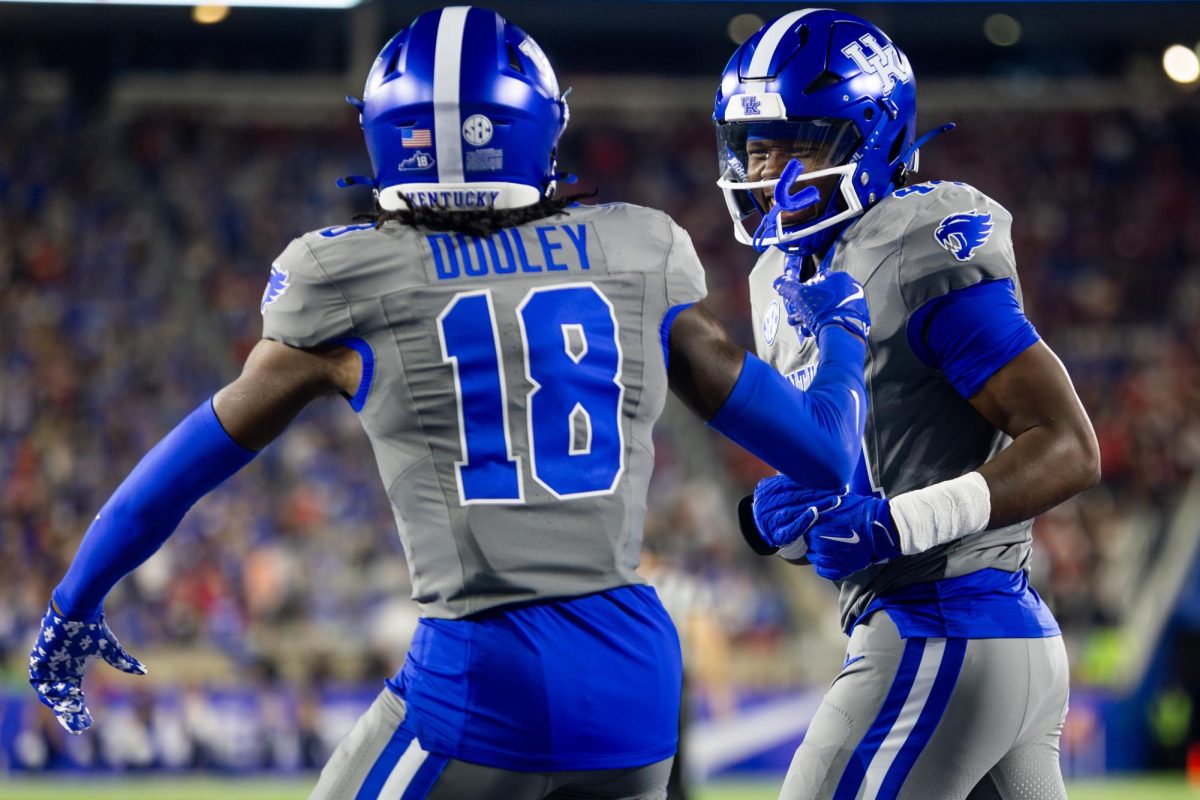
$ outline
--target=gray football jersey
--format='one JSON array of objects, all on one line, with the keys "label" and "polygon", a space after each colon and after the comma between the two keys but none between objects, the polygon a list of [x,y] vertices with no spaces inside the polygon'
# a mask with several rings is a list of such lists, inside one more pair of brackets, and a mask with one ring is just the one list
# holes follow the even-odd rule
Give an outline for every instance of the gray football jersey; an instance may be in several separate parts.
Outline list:
[{"label": "gray football jersey", "polygon": [[[1011,237],[1011,214],[970,185],[936,181],[903,189],[878,203],[845,232],[837,244],[830,269],[848,272],[863,284],[872,320],[865,374],[869,406],[863,441],[864,466],[853,487],[855,492],[890,496],[964,475],[989,460],[1011,442],[960,396],[943,374],[920,359],[910,345],[907,328],[910,316],[926,303],[949,292],[989,280],[1012,278],[1020,301]],[[1031,521],[972,535],[920,554],[900,558],[857,572],[839,585],[842,626],[849,627],[875,597],[910,584],[959,576],[990,567],[1011,571],[1025,568],[1029,558]],[[772,283],[783,272],[785,257],[776,247],[761,256],[749,278],[757,353],[802,389],[811,381],[818,357],[814,339],[802,339],[789,325]]]},{"label": "gray football jersey", "polygon": [[389,223],[381,228],[349,226],[310,233],[292,242],[276,263],[263,299],[264,337],[305,349],[343,340],[363,353],[369,390],[355,399],[399,526],[416,599],[426,616],[455,618],[509,603],[583,594],[645,581],[636,574],[653,459],[652,426],[666,403],[667,381],[660,327],[669,308],[704,298],[704,273],[688,235],[663,212],[626,204],[574,207],[567,214],[538,220],[481,239]]}]

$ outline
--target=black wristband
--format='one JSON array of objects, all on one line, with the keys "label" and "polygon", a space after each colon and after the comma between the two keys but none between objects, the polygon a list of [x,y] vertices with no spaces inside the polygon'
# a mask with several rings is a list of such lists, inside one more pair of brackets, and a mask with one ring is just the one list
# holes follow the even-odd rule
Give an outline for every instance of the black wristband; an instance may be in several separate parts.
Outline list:
[{"label": "black wristband", "polygon": [[778,552],[778,548],[770,546],[764,539],[755,521],[753,511],[753,495],[747,495],[738,502],[737,515],[740,532],[747,543],[756,554],[764,556],[770,556]]}]

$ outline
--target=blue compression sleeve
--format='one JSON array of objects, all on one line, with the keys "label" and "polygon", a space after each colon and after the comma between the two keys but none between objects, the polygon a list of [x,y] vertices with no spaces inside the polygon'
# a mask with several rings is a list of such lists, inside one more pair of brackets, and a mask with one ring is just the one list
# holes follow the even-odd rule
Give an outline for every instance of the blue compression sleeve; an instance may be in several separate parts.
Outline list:
[{"label": "blue compression sleeve", "polygon": [[1041,338],[1025,316],[1016,298],[1012,279],[1002,279],[984,282],[951,292],[922,306],[910,318],[907,329],[908,340],[913,350],[926,364],[941,370],[961,397],[973,397],[994,374]]},{"label": "blue compression sleeve", "polygon": [[820,356],[816,375],[807,391],[800,391],[763,361],[748,353],[735,387],[709,425],[807,488],[842,489],[849,481],[860,456],[866,410],[864,374],[866,343],[840,326],[828,325],[822,329],[818,340]]},{"label": "blue compression sleeve", "polygon": [[239,446],[224,430],[208,399],[145,455],[104,506],[88,530],[65,577],[52,594],[58,610],[70,618],[89,620],[97,615],[109,590],[124,576],[156,552],[174,530],[189,508],[199,499],[252,460],[257,453]]}]

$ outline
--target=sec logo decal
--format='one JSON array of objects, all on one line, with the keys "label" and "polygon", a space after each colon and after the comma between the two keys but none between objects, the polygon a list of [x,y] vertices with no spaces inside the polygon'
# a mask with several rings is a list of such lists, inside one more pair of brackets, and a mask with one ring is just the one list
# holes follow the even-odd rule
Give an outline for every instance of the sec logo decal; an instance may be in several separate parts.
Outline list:
[{"label": "sec logo decal", "polygon": [[486,144],[491,141],[493,134],[493,125],[489,118],[480,114],[475,114],[465,120],[462,127],[462,136],[470,145],[478,147]]},{"label": "sec logo decal", "polygon": [[761,326],[762,334],[765,342],[768,346],[773,345],[777,335],[781,314],[779,301],[777,300],[771,303],[764,314]]}]

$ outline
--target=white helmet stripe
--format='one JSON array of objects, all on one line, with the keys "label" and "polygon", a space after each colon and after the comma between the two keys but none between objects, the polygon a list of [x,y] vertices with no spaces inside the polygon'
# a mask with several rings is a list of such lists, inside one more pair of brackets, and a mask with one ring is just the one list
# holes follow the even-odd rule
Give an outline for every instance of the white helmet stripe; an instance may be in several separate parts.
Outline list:
[{"label": "white helmet stripe", "polygon": [[459,183],[464,182],[463,151],[461,138],[460,81],[464,33],[469,7],[447,7],[441,13],[436,37],[433,85],[434,125],[438,179],[443,183]]},{"label": "white helmet stripe", "polygon": [[775,52],[784,36],[796,23],[800,19],[810,13],[826,9],[805,9],[789,13],[774,22],[761,38],[753,54],[752,59],[745,77],[750,78],[765,78],[770,76],[769,68]]}]

